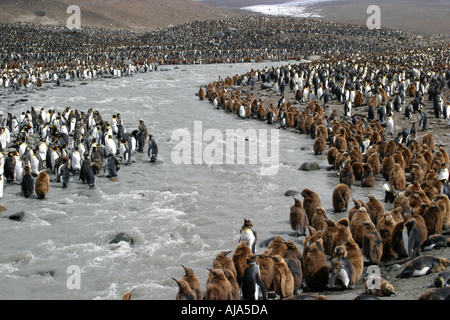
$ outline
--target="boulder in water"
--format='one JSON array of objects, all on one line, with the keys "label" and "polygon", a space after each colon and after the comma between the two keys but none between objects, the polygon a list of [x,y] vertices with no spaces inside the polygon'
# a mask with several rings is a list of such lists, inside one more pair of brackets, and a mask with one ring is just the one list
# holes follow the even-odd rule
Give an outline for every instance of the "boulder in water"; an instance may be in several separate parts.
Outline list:
[{"label": "boulder in water", "polygon": [[316,162],[305,162],[300,166],[299,170],[306,171],[315,171],[320,169],[319,164]]},{"label": "boulder in water", "polygon": [[124,232],[122,232],[118,234],[108,243],[111,244],[116,244],[122,241],[129,243],[131,246],[134,242],[134,239],[128,234]]},{"label": "boulder in water", "polygon": [[16,221],[22,221],[25,215],[25,212],[21,211],[23,212],[19,212],[9,216],[8,218],[11,220]]}]

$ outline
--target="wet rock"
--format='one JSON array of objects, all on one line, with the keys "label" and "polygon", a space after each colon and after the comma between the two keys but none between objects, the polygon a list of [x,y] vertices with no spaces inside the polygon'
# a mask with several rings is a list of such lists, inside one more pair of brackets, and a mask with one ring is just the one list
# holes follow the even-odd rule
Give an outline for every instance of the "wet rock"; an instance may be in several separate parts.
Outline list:
[{"label": "wet rock", "polygon": [[319,164],[316,162],[305,162],[300,166],[299,170],[306,171],[315,171],[320,169]]},{"label": "wet rock", "polygon": [[50,271],[45,271],[37,272],[37,275],[42,276],[49,276],[53,278],[54,278],[55,274],[55,271],[53,270],[48,270]]},{"label": "wet rock", "polygon": [[216,31],[218,32],[214,33],[213,37],[216,38],[221,38],[225,37],[225,33],[221,31]]},{"label": "wet rock", "polygon": [[124,232],[122,232],[118,234],[108,243],[111,244],[116,244],[123,241],[129,243],[131,246],[134,242],[134,239],[128,234]]},{"label": "wet rock", "polygon": [[300,194],[300,192],[293,190],[288,190],[285,194],[285,196],[291,197],[296,195]]},{"label": "wet rock", "polygon": [[17,221],[22,221],[25,216],[25,212],[18,212],[18,213],[11,215],[8,217],[10,220]]},{"label": "wet rock", "polygon": [[264,89],[269,89],[273,87],[273,84],[271,83],[262,83],[261,85],[261,89],[266,90]]}]

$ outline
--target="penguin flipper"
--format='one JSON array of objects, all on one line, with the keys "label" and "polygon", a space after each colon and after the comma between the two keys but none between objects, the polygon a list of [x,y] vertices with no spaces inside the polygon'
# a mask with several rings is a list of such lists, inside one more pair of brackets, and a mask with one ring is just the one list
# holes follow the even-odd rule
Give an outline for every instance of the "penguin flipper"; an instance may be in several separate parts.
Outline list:
[{"label": "penguin flipper", "polygon": [[262,296],[263,300],[266,300],[267,296],[266,286],[265,285],[260,276],[261,275],[257,275],[256,281],[262,293]]}]

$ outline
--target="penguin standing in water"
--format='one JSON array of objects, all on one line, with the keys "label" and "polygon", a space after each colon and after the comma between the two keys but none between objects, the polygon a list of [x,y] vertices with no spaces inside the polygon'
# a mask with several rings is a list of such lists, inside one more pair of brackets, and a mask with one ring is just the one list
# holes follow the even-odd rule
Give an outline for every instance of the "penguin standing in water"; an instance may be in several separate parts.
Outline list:
[{"label": "penguin standing in water", "polygon": [[241,286],[242,294],[244,300],[259,300],[259,293],[262,292],[262,300],[266,300],[266,288],[264,283],[261,278],[260,270],[259,266],[256,261],[257,255],[251,254],[247,259],[247,267],[244,274]]},{"label": "penguin standing in water", "polygon": [[154,139],[154,137],[153,135],[149,135],[148,148],[148,156],[150,160],[150,162],[155,162],[157,159],[158,151],[158,147]]},{"label": "penguin standing in water", "polygon": [[77,146],[72,151],[71,155],[71,159],[70,164],[71,162],[71,168],[74,173],[75,171],[75,174],[79,174],[79,171],[80,173],[82,163],[81,159],[81,155]]},{"label": "penguin standing in water", "polygon": [[109,155],[115,156],[117,152],[117,148],[114,140],[112,136],[113,135],[109,135],[105,142],[105,152],[106,156],[111,156]]},{"label": "penguin standing in water", "polygon": [[70,179],[70,162],[68,157],[64,157],[64,162],[60,167],[58,171],[58,175],[62,185],[62,188],[65,189],[68,187]]},{"label": "penguin standing in water", "polygon": [[28,198],[32,195],[34,191],[34,187],[35,183],[31,173],[31,169],[30,166],[26,165],[24,169],[24,175],[22,179],[21,186],[21,191],[22,195],[26,198]]},{"label": "penguin standing in water", "polygon": [[90,189],[94,188],[97,181],[97,175],[100,170],[100,167],[98,163],[94,162],[89,166],[89,167],[86,173],[86,178],[87,184],[88,184]]},{"label": "penguin standing in water", "polygon": [[251,228],[255,225],[253,225],[251,219],[246,218],[244,219],[244,223],[242,226],[240,230],[240,235],[239,242],[240,244],[243,240],[248,245],[251,250],[253,254],[256,253],[257,236],[257,232],[256,232]]},{"label": "penguin standing in water", "polygon": [[87,182],[87,172],[91,164],[90,158],[88,153],[85,154],[85,159],[82,164],[79,175],[79,180],[81,180],[83,184],[86,184]]},{"label": "penguin standing in water", "polygon": [[138,128],[139,131],[136,136],[137,147],[137,151],[141,153],[143,153],[145,144],[148,136],[148,131],[146,126],[143,120],[140,120],[140,122]]},{"label": "penguin standing in water", "polygon": [[15,177],[15,169],[17,160],[16,159],[14,152],[10,152],[4,163],[4,177],[8,183],[12,183],[14,181]]},{"label": "penguin standing in water", "polygon": [[118,160],[112,155],[110,155],[107,160],[104,167],[104,172],[106,172],[106,177],[111,179],[111,180],[115,179],[115,176],[116,178],[118,174],[117,174],[120,169],[120,164]]}]

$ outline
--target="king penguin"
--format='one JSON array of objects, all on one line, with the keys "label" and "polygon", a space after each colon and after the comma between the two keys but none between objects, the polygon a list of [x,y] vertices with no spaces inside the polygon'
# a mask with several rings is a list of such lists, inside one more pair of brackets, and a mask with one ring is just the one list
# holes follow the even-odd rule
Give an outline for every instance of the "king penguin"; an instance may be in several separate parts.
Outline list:
[{"label": "king penguin", "polygon": [[239,243],[243,241],[245,241],[248,245],[252,252],[252,253],[256,253],[257,236],[257,232],[256,232],[251,228],[254,226],[251,219],[246,218],[244,219],[244,223],[242,226],[240,230],[240,234]]},{"label": "king penguin", "polygon": [[416,223],[417,223],[415,218],[412,218],[405,222],[404,227],[402,233],[403,244],[406,252],[410,258],[414,258],[420,255],[420,235],[418,230],[416,227]]},{"label": "king penguin", "polygon": [[332,266],[328,286],[331,288],[335,287],[336,284],[338,284],[344,289],[353,288],[356,282],[356,273],[354,267],[348,258],[346,250],[344,244],[335,248],[331,262]]},{"label": "king penguin", "polygon": [[259,266],[256,261],[257,255],[251,254],[247,259],[247,267],[244,274],[241,286],[242,294],[244,300],[259,300],[259,293],[261,292],[262,296],[262,300],[266,300],[266,288],[264,283],[261,278],[260,270]]},{"label": "king penguin", "polygon": [[22,195],[26,198],[28,198],[33,194],[34,190],[34,185],[35,183],[31,173],[31,169],[30,166],[26,165],[24,169],[24,175],[22,179],[21,186],[21,191]]},{"label": "king penguin", "polygon": [[157,159],[158,151],[158,147],[154,139],[154,137],[153,135],[149,135],[148,148],[148,156],[150,160],[150,162],[155,162]]}]

